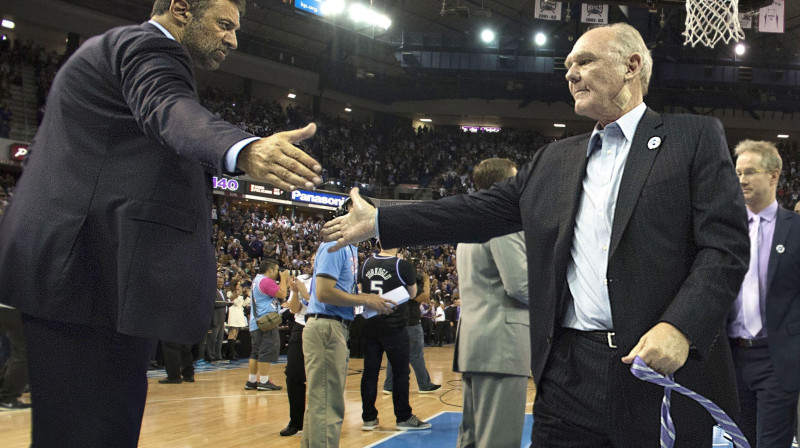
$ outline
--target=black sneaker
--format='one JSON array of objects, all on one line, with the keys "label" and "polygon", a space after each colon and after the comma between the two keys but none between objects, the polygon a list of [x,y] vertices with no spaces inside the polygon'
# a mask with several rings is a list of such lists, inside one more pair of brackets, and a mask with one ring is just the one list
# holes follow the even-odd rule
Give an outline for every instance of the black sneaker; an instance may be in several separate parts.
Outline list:
[{"label": "black sneaker", "polygon": [[419,389],[419,393],[422,394],[433,393],[437,390],[441,388],[441,385],[433,384],[431,386],[425,389]]},{"label": "black sneaker", "polygon": [[244,387],[245,390],[257,390],[259,385],[259,383],[257,382],[253,382],[247,381]]},{"label": "black sneaker", "polygon": [[291,425],[287,425],[287,427],[280,431],[280,435],[283,436],[291,436],[297,434],[297,433],[302,431],[302,428],[297,428],[293,426],[290,424]]},{"label": "black sneaker", "polygon": [[12,401],[0,402],[0,408],[4,409],[13,410],[27,409],[31,408],[31,404],[27,403],[24,403],[16,399]]},{"label": "black sneaker", "polygon": [[257,386],[257,390],[260,391],[275,391],[280,390],[283,388],[280,386],[278,386],[274,384],[271,380],[270,380],[265,383],[259,383]]},{"label": "black sneaker", "polygon": [[179,384],[183,382],[184,381],[180,378],[175,379],[167,378],[163,378],[158,380],[159,385],[160,384]]}]

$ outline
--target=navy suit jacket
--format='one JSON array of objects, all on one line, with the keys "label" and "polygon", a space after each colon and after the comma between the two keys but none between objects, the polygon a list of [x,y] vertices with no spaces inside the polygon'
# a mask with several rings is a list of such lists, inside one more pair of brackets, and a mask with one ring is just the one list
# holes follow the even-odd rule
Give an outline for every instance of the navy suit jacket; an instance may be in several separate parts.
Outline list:
[{"label": "navy suit jacket", "polygon": [[[612,228],[607,277],[611,309],[620,357],[626,355],[649,329],[659,322],[670,322],[687,336],[695,347],[688,361],[675,375],[678,382],[717,402],[727,411],[737,414],[738,404],[732,360],[724,323],[747,270],[749,255],[746,208],[719,120],[700,116],[660,114],[648,109],[637,128],[621,181]],[[379,214],[380,236],[385,247],[440,243],[485,242],[491,238],[523,230],[525,234],[529,279],[532,373],[537,384],[545,371],[554,340],[558,337],[569,297],[566,276],[587,161],[588,133],[546,145],[518,173],[516,177],[470,195],[455,196],[421,204],[381,208]],[[659,426],[659,408],[664,389],[636,380],[621,361],[610,390],[620,391],[612,408],[618,420],[649,428]],[[682,396],[672,396],[676,427],[694,431],[700,422],[710,425],[712,421],[703,408]],[[662,143],[656,148],[648,148],[648,141],[657,136]],[[646,429],[646,435],[658,435],[656,429]]]},{"label": "navy suit jacket", "polygon": [[771,360],[780,384],[788,391],[797,391],[800,387],[800,216],[779,206],[768,266],[768,284],[766,304],[766,322]]},{"label": "navy suit jacket", "polygon": [[23,313],[58,321],[112,328],[124,334],[189,343],[199,340],[207,331],[213,308],[216,266],[211,237],[211,176],[222,174],[224,154],[234,143],[253,136],[218,118],[199,104],[190,56],[185,49],[149,23],[116,28],[86,41],[59,70],[48,97],[45,117],[32,144],[32,152],[0,228],[0,302],[19,308]]}]

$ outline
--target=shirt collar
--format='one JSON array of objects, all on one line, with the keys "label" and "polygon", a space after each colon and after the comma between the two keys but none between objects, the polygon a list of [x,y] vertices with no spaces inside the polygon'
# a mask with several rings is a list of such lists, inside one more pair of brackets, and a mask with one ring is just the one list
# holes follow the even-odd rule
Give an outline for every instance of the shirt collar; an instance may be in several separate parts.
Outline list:
[{"label": "shirt collar", "polygon": [[748,221],[758,215],[763,221],[772,222],[776,218],[777,214],[778,204],[776,199],[768,206],[760,212],[756,214],[747,209],[748,217]]},{"label": "shirt collar", "polygon": [[[647,109],[646,103],[642,102],[637,106],[614,122],[619,126],[623,134],[628,142],[632,142],[637,127]],[[594,136],[602,132],[604,128],[598,123],[597,123],[590,137],[590,141],[593,142]],[[591,154],[592,144],[590,143],[589,147],[587,150],[587,157]]]},{"label": "shirt collar", "polygon": [[168,30],[155,20],[152,19],[147,22],[149,23],[156,27],[167,37],[172,40],[176,40],[174,37]]}]

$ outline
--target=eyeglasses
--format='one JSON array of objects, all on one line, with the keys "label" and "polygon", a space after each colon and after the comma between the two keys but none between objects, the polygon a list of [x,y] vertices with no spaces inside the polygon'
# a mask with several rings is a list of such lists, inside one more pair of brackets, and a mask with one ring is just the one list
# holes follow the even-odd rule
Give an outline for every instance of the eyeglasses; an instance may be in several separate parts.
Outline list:
[{"label": "eyeglasses", "polygon": [[772,170],[762,169],[756,169],[750,168],[743,171],[736,170],[736,174],[738,178],[748,178],[752,176],[757,173],[762,173],[771,171]]}]

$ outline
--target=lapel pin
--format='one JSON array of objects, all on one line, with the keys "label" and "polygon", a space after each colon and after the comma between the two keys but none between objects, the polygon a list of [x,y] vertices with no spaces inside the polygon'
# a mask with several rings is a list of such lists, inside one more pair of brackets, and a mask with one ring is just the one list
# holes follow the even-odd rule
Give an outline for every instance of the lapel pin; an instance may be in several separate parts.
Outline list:
[{"label": "lapel pin", "polygon": [[648,149],[653,150],[659,148],[662,142],[662,138],[655,136],[650,139],[647,144],[648,148]]},{"label": "lapel pin", "polygon": [[776,252],[780,254],[785,252],[785,247],[782,245],[780,244],[776,246]]}]

